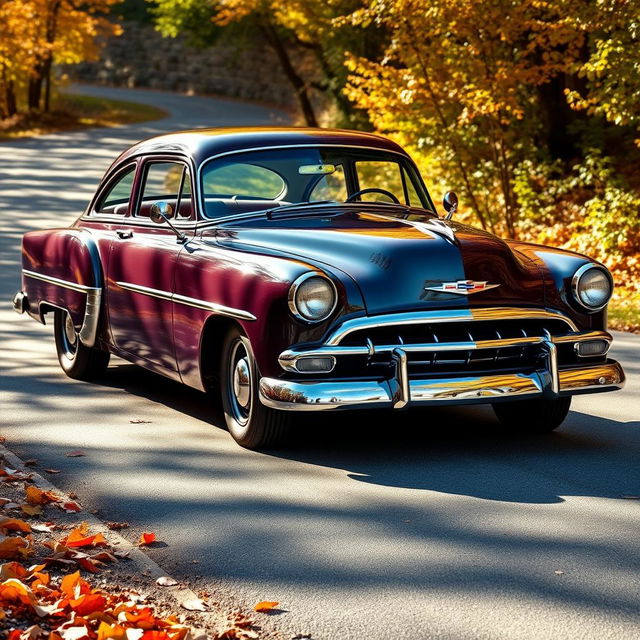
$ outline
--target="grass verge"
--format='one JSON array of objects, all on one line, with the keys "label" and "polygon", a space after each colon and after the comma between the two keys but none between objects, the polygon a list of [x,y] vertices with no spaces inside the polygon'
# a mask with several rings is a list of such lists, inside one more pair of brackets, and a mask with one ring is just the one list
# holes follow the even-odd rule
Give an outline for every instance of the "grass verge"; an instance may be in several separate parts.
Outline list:
[{"label": "grass verge", "polygon": [[132,102],[65,93],[56,95],[53,102],[53,109],[49,112],[22,113],[8,119],[0,120],[0,140],[4,140],[35,136],[62,131],[95,127],[106,127],[143,122],[160,119],[166,116],[166,112],[153,106]]}]

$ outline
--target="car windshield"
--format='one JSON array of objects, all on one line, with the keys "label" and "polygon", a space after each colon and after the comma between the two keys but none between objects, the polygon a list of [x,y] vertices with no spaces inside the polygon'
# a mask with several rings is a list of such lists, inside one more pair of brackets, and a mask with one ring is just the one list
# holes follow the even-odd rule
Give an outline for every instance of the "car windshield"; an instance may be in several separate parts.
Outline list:
[{"label": "car windshield", "polygon": [[209,160],[204,164],[201,175],[203,209],[208,217],[215,218],[246,212],[261,211],[286,205],[343,202],[350,197],[355,201],[405,205],[424,209],[431,213],[433,208],[423,183],[412,163],[400,154],[374,150],[339,147],[299,147],[243,152]]}]

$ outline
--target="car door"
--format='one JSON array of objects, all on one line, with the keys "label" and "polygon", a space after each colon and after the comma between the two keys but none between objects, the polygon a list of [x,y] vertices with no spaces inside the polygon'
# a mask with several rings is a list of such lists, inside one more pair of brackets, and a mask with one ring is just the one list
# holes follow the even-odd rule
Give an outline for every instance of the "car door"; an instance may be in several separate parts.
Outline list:
[{"label": "car door", "polygon": [[164,158],[150,158],[142,162],[134,207],[126,228],[118,230],[111,246],[108,267],[108,301],[111,332],[114,343],[127,357],[144,365],[154,365],[178,377],[173,338],[173,306],[172,299],[176,261],[184,245],[179,242],[176,234],[166,222],[154,223],[149,216],[152,204],[162,201],[169,203],[174,214],[172,224],[187,235],[192,235],[193,221],[190,172],[187,164],[181,160]]}]

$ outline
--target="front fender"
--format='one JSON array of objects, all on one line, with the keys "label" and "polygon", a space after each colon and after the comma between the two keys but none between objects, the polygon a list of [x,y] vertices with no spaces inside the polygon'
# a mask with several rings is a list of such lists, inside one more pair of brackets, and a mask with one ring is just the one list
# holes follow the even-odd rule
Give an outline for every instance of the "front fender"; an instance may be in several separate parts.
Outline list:
[{"label": "front fender", "polygon": [[605,266],[581,254],[565,250],[529,243],[510,241],[512,249],[526,255],[538,265],[542,272],[545,283],[545,302],[546,306],[566,313],[581,330],[607,330],[607,313],[606,308],[598,312],[588,313],[575,301],[571,289],[571,283],[574,275],[581,266],[592,263],[606,268]]}]

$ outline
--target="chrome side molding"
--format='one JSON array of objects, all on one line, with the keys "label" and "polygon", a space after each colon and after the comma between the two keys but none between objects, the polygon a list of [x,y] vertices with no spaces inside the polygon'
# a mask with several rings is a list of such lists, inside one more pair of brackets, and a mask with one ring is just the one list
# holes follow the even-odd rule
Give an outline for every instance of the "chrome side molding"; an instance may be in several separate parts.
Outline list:
[{"label": "chrome side molding", "polygon": [[124,289],[152,297],[177,303],[213,312],[225,316],[245,320],[257,320],[256,316],[246,311],[229,307],[216,303],[198,299],[166,291],[122,281],[117,281],[116,285]]}]

